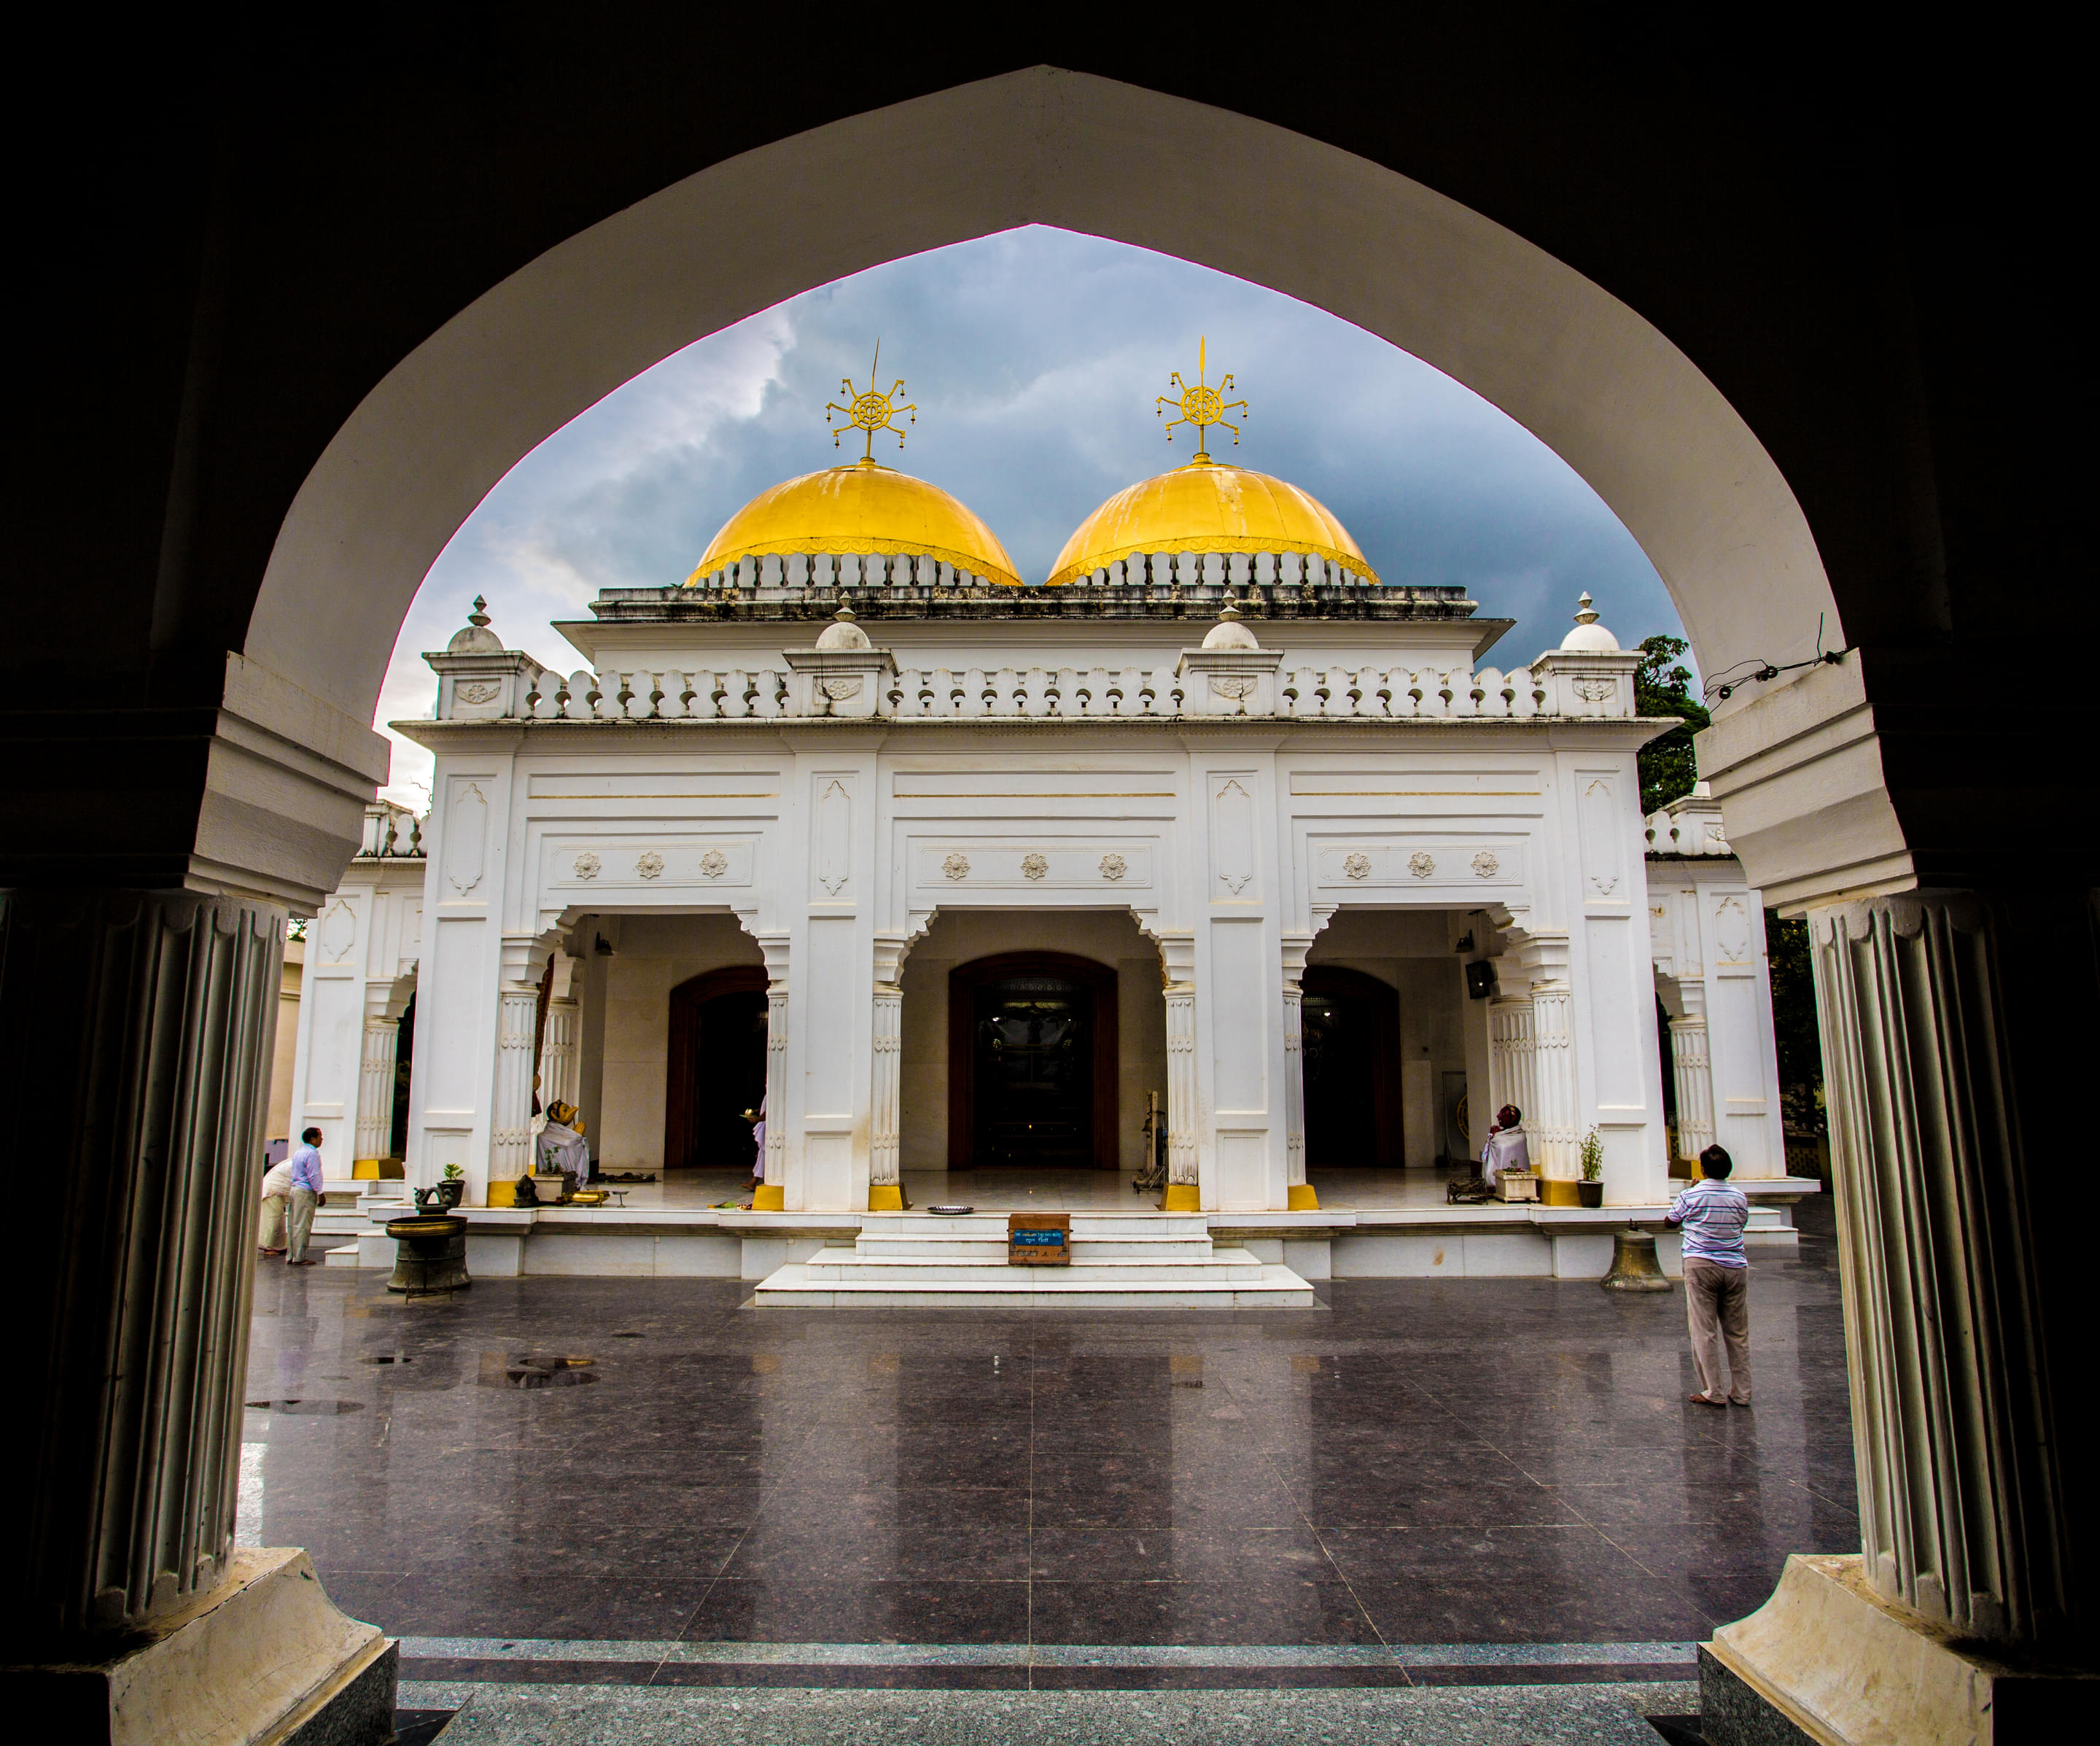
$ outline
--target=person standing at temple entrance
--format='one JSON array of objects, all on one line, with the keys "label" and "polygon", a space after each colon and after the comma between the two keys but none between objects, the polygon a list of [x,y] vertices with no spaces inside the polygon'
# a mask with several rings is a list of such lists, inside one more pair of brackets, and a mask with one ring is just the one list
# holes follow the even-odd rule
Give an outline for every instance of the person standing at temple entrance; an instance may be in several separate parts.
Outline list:
[{"label": "person standing at temple entrance", "polygon": [[569,1178],[569,1191],[591,1181],[593,1165],[589,1148],[584,1137],[585,1122],[576,1106],[558,1099],[548,1108],[546,1122],[535,1142],[540,1173],[550,1175],[558,1172]]},{"label": "person standing at temple entrance", "polygon": [[1702,1180],[1679,1193],[1664,1222],[1683,1233],[1683,1274],[1691,1341],[1701,1390],[1690,1396],[1691,1403],[1714,1408],[1752,1404],[1747,1307],[1747,1259],[1744,1236],[1750,1209],[1745,1195],[1727,1182],[1733,1162],[1726,1149],[1716,1143],[1700,1154]]},{"label": "person standing at temple entrance", "polygon": [[282,1168],[289,1168],[286,1191],[289,1239],[285,1257],[287,1266],[317,1265],[306,1255],[314,1218],[324,1189],[322,1163],[319,1149],[324,1134],[319,1127],[309,1127],[302,1133],[300,1145],[293,1149]]}]

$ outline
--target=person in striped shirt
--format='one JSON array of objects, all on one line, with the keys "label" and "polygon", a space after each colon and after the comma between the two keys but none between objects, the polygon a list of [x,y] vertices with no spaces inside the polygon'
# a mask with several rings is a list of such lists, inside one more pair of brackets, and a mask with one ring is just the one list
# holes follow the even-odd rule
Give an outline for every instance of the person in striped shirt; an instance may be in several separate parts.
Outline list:
[{"label": "person in striped shirt", "polygon": [[1747,1295],[1748,1265],[1744,1239],[1749,1209],[1746,1196],[1727,1182],[1733,1163],[1727,1150],[1717,1144],[1706,1147],[1699,1156],[1703,1178],[1674,1199],[1665,1223],[1683,1232],[1683,1274],[1690,1335],[1701,1390],[1690,1396],[1691,1403],[1716,1408],[1752,1403]]}]

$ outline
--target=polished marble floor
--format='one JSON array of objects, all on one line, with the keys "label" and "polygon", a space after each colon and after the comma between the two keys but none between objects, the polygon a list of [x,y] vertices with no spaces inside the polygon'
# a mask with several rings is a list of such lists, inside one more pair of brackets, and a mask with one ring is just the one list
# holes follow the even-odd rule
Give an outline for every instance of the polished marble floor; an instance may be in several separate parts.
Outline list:
[{"label": "polished marble floor", "polygon": [[374,1271],[260,1267],[250,1355],[241,1538],[307,1547],[337,1602],[403,1638],[404,1694],[491,1683],[1021,1688],[1553,1685],[1688,1678],[1691,1643],[1765,1599],[1788,1552],[1855,1549],[1858,1541],[1835,1267],[1825,1209],[1806,1204],[1798,1257],[1757,1264],[1751,1293],[1758,1399],[1750,1412],[1695,1408],[1680,1294],[1625,1299],[1585,1284],[1514,1279],[1335,1283],[1314,1311],[1171,1313],[755,1311],[735,1283],[668,1280],[488,1280],[451,1298],[403,1303]]}]

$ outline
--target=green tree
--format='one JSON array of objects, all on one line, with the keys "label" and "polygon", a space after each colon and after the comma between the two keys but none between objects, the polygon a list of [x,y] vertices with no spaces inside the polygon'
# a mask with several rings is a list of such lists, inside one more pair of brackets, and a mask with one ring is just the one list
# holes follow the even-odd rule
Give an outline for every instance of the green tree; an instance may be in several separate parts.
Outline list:
[{"label": "green tree", "polygon": [[1790,1133],[1820,1134],[1824,1131],[1822,1059],[1806,921],[1783,919],[1768,909],[1766,917],[1776,1045],[1786,1129]]},{"label": "green tree", "polygon": [[1691,672],[1679,661],[1689,646],[1683,639],[1661,634],[1647,638],[1639,647],[1642,659],[1635,674],[1635,712],[1642,717],[1679,717],[1683,723],[1643,746],[1638,754],[1642,811],[1647,815],[1690,792],[1697,779],[1692,734],[1710,723],[1710,713],[1690,694]]}]

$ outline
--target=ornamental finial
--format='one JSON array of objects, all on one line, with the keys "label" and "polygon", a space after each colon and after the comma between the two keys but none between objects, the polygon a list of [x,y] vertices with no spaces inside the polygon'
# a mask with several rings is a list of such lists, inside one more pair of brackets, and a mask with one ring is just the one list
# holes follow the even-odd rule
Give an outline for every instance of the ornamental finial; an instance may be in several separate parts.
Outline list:
[{"label": "ornamental finial", "polygon": [[1167,439],[1171,442],[1172,428],[1185,422],[1197,427],[1198,448],[1188,466],[1213,465],[1206,447],[1207,427],[1217,425],[1233,432],[1235,446],[1239,440],[1239,427],[1227,421],[1223,414],[1236,410],[1246,415],[1249,404],[1243,400],[1228,403],[1222,396],[1233,389],[1233,376],[1228,373],[1215,389],[1207,384],[1207,338],[1199,338],[1199,378],[1197,385],[1187,385],[1177,371],[1169,378],[1178,391],[1178,397],[1158,396],[1157,417],[1170,408],[1177,409],[1182,416],[1166,425]]},{"label": "ornamental finial", "polygon": [[[910,422],[915,425],[915,404],[898,404],[906,386],[902,378],[898,379],[886,395],[876,392],[875,386],[880,354],[880,341],[878,337],[866,391],[857,391],[849,378],[842,378],[842,391],[849,404],[843,406],[828,402],[826,409],[827,425],[833,412],[844,415],[850,427],[863,431],[866,452],[858,466],[877,466],[872,457],[872,436],[877,431],[887,431],[898,437],[901,450],[907,433],[892,422],[895,413],[901,410],[910,415]],[[834,429],[835,448],[838,445],[843,430]]]}]

